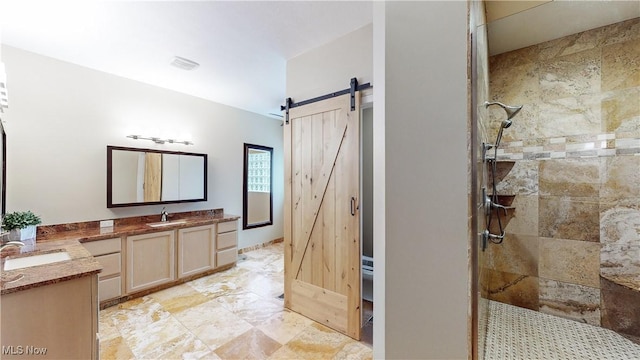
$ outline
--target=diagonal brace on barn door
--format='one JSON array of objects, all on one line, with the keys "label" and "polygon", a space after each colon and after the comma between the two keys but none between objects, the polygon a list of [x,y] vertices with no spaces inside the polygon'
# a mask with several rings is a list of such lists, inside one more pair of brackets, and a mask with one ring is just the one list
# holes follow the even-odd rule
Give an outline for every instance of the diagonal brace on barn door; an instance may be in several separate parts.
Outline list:
[{"label": "diagonal brace on barn door", "polygon": [[312,196],[311,207],[313,210],[313,220],[306,224],[303,233],[305,240],[301,243],[304,245],[295,247],[292,262],[293,274],[298,274],[302,265],[302,261],[308,247],[311,238],[311,234],[317,220],[320,208],[322,204],[329,182],[331,176],[335,168],[335,164],[344,140],[347,131],[350,114],[348,111],[340,117],[340,121],[337,127],[337,133],[342,135],[335,137],[330,145],[328,153],[332,156],[326,157],[333,160],[324,162],[319,174],[320,178],[313,190]]}]

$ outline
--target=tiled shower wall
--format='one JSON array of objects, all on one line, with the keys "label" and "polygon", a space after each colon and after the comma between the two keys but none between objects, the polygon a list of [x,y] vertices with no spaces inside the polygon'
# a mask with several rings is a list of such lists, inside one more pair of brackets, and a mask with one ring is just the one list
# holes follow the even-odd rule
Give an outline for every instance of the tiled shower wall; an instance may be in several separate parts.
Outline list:
[{"label": "tiled shower wall", "polygon": [[[490,275],[484,290],[491,299],[640,336],[640,192],[640,17],[627,21],[595,29],[495,56],[490,58],[490,98],[511,105],[524,105],[523,109],[513,120],[513,125],[505,131],[497,159],[516,160],[515,166],[498,187],[498,194],[514,195],[515,214],[506,228],[507,235],[502,245],[489,244],[486,266]],[[484,124],[494,137],[504,113],[497,107],[491,107],[489,124]]]}]

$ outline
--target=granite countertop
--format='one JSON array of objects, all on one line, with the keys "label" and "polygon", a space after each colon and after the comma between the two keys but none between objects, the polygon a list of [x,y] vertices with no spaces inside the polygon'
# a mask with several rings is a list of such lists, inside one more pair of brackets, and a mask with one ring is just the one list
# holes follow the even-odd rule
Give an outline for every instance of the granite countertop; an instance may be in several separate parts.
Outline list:
[{"label": "granite countertop", "polygon": [[[181,214],[176,214],[170,217],[168,221],[169,225],[157,227],[152,227],[147,224],[152,223],[160,223],[160,215],[147,216],[116,220],[114,227],[102,228],[95,226],[73,226],[63,225],[38,228],[38,241],[45,241],[69,239],[79,240],[81,242],[87,242],[125,236],[129,236],[177,229],[197,226],[208,225],[216,223],[236,220],[240,218],[238,215],[224,214],[212,215],[193,215],[181,216]],[[185,221],[177,224],[176,221]]]},{"label": "granite countertop", "polygon": [[238,220],[239,216],[227,214],[220,212],[190,212],[186,213],[178,213],[169,218],[170,225],[158,227],[152,227],[147,224],[159,222],[159,215],[115,219],[114,227],[100,228],[97,222],[76,223],[44,226],[38,227],[37,239],[33,248],[21,252],[17,249],[7,249],[1,253],[0,268],[4,267],[5,258],[9,258],[38,255],[52,252],[67,251],[72,260],[63,261],[42,265],[6,271],[2,271],[0,282],[2,295],[98,273],[102,270],[102,266],[84,247],[81,243],[112,238],[173,230],[190,227],[208,225],[215,223]]},{"label": "granite countertop", "polygon": [[3,257],[0,263],[0,267],[4,268],[4,263],[7,258],[12,258],[39,255],[53,252],[66,251],[72,259],[70,260],[6,271],[2,271],[0,282],[2,295],[37,287],[95,274],[101,271],[102,267],[84,247],[76,240],[59,240],[61,241],[38,242],[29,251],[21,253],[19,249],[3,250]]}]

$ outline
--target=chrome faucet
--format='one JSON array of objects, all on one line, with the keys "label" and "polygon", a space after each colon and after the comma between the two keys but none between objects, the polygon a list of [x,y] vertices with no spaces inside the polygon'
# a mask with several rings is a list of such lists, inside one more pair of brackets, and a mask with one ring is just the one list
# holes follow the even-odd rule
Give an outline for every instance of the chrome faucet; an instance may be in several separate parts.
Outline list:
[{"label": "chrome faucet", "polygon": [[165,209],[165,207],[164,206],[161,212],[161,222],[166,222],[167,220],[167,216],[168,218],[169,214]]},{"label": "chrome faucet", "polygon": [[19,248],[24,246],[25,245],[23,242],[19,241],[9,241],[5,243],[4,242],[1,246],[0,244],[0,251],[10,247],[15,247]]}]

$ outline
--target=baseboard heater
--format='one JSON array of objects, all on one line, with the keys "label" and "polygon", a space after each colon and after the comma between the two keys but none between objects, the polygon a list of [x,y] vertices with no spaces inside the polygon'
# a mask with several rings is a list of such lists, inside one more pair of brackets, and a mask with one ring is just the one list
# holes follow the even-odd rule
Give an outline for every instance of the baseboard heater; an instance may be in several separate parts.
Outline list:
[{"label": "baseboard heater", "polygon": [[373,270],[374,266],[373,259],[374,258],[362,255],[362,298],[369,301],[373,302],[373,282],[374,272]]},{"label": "baseboard heater", "polygon": [[373,265],[374,267],[373,259],[372,257],[364,256],[363,254],[362,259],[362,269],[364,270],[373,271]]}]

